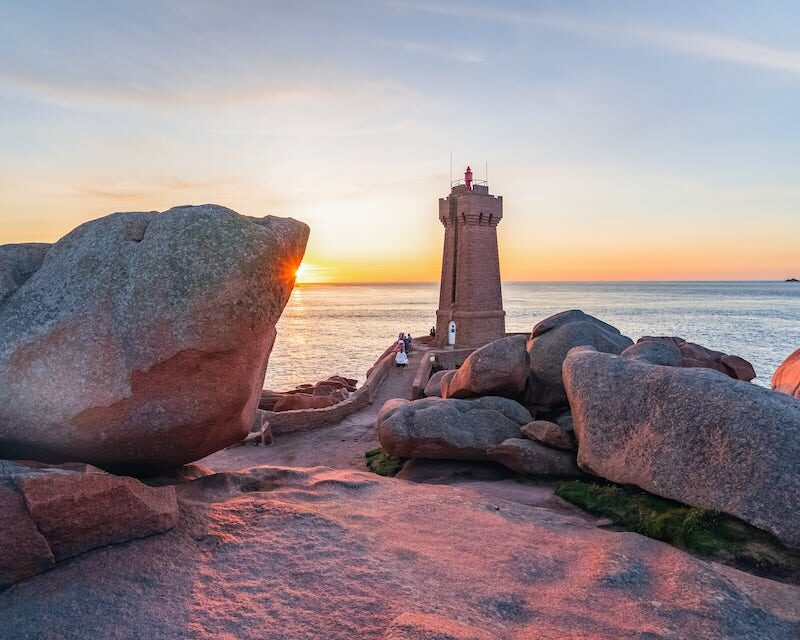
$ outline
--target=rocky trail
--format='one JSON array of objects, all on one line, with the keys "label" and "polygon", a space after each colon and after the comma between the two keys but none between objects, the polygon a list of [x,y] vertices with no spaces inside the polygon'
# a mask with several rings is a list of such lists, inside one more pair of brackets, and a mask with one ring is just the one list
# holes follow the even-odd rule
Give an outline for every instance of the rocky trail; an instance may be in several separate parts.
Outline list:
[{"label": "rocky trail", "polygon": [[417,366],[422,358],[427,356],[427,350],[421,345],[416,345],[409,357],[409,365],[404,368],[394,368],[387,375],[381,384],[377,395],[372,404],[335,425],[313,430],[276,435],[274,444],[268,447],[247,445],[234,446],[215,453],[197,462],[215,471],[231,471],[261,465],[309,467],[324,466],[333,468],[366,470],[364,453],[379,446],[375,426],[378,414],[384,402],[393,398],[411,398],[412,385]]}]

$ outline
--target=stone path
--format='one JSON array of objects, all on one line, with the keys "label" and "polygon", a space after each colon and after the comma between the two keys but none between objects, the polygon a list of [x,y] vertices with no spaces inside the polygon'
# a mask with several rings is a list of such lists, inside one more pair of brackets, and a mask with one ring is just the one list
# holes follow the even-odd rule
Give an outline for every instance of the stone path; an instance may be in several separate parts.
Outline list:
[{"label": "stone path", "polygon": [[[429,349],[421,344],[411,352],[409,365],[404,369],[394,369],[386,376],[373,403],[362,411],[353,414],[338,424],[313,430],[277,435],[273,446],[240,445],[215,453],[197,462],[217,472],[238,470],[261,465],[298,467],[324,466],[339,469],[367,470],[363,453],[380,446],[376,434],[375,425],[378,414],[385,401],[394,398],[410,398],[413,381],[420,359],[428,357]],[[487,498],[505,500],[531,506],[541,507],[572,516],[594,525],[607,525],[609,521],[596,518],[559,498],[553,493],[560,481],[543,481],[537,484],[523,484],[511,479],[486,481],[478,474],[464,473],[459,462],[440,460],[437,464],[444,472],[436,479],[413,479],[417,482],[455,485]],[[474,463],[478,466],[495,466],[490,463]]]},{"label": "stone path", "polygon": [[268,447],[248,445],[237,446],[215,453],[197,462],[216,471],[228,471],[261,465],[304,467],[325,466],[334,468],[366,470],[364,452],[379,447],[375,429],[378,413],[386,400],[394,398],[410,399],[413,380],[419,363],[423,357],[427,357],[428,350],[422,345],[414,345],[408,366],[403,369],[396,368],[387,374],[373,403],[365,409],[353,414],[338,424],[309,431],[276,435],[274,445]]}]

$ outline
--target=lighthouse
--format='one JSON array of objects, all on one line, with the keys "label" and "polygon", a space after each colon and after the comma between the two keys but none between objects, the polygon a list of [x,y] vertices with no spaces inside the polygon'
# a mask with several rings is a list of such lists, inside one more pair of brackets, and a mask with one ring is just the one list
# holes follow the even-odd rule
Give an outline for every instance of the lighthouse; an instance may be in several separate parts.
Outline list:
[{"label": "lighthouse", "polygon": [[502,217],[502,197],[490,195],[487,182],[474,180],[471,168],[467,166],[464,179],[451,184],[450,195],[439,199],[439,218],[445,229],[439,304],[436,322],[437,343],[441,346],[476,347],[505,336],[505,314],[503,310],[497,238],[497,226]]}]

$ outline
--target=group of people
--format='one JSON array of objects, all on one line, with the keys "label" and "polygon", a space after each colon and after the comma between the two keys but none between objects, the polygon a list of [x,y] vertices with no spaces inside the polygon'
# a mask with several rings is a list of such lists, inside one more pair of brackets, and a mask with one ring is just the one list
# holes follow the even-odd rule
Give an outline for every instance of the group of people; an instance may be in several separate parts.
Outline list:
[{"label": "group of people", "polygon": [[410,354],[412,338],[410,334],[400,333],[397,342],[395,349],[396,354],[395,359],[396,364],[399,368],[403,368],[409,364],[408,354]]}]

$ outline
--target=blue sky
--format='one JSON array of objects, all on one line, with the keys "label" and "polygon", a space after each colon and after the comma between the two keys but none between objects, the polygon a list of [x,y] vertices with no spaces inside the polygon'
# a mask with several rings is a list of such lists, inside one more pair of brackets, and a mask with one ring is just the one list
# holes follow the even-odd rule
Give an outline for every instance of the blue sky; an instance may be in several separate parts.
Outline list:
[{"label": "blue sky", "polygon": [[333,279],[432,280],[438,276],[441,236],[435,200],[447,193],[450,152],[458,172],[469,162],[479,175],[489,162],[491,190],[505,197],[505,218],[499,229],[504,276],[515,279],[779,278],[800,273],[800,3],[792,2],[452,2],[101,2],[5,2],[0,14],[0,242],[55,239],[81,222],[117,210],[162,210],[180,203],[220,202],[248,215],[289,214],[313,226],[307,261],[319,277]]}]

